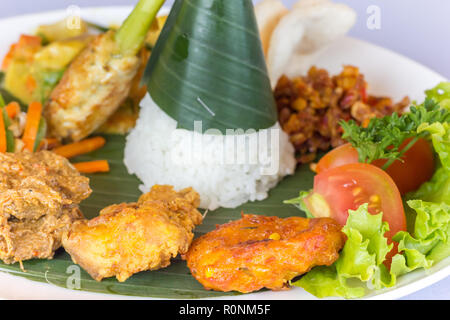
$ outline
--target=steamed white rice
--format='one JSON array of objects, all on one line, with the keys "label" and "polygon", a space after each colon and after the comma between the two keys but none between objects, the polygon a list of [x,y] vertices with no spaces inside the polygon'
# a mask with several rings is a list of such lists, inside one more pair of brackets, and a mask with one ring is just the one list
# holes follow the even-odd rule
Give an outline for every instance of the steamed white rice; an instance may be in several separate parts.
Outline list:
[{"label": "steamed white rice", "polygon": [[166,184],[171,185],[178,189],[193,187],[201,196],[201,208],[213,210],[220,207],[233,208],[249,201],[262,200],[266,198],[270,189],[276,186],[283,177],[294,173],[296,165],[293,146],[290,144],[288,136],[282,131],[277,123],[274,127],[254,133],[248,132],[237,135],[222,135],[212,132],[202,134],[198,132],[181,129],[177,129],[177,123],[158,107],[148,94],[141,103],[141,112],[136,126],[127,138],[124,162],[130,174],[135,174],[144,183],[140,186],[141,192],[148,192],[154,184]]}]

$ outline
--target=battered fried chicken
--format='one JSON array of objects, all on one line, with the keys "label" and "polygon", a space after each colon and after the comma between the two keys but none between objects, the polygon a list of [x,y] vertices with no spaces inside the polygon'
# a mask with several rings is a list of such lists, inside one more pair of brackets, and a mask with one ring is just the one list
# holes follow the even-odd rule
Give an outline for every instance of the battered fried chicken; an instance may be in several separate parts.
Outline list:
[{"label": "battered fried chicken", "polygon": [[76,169],[66,159],[48,151],[43,151],[35,153],[0,153],[0,259],[7,263],[12,263],[34,258],[52,258],[55,250],[61,246],[61,239],[63,232],[67,230],[73,221],[83,217],[78,208],[78,204],[90,195],[89,179],[80,175]]},{"label": "battered fried chicken", "polygon": [[202,236],[194,241],[187,254],[183,256],[192,274],[205,288],[220,291],[236,291],[247,293],[265,288],[279,290],[288,288],[288,282],[295,277],[307,272],[315,266],[324,265],[330,265],[338,259],[338,253],[345,243],[345,235],[341,232],[341,228],[334,220],[326,218],[316,219],[308,219],[297,217],[283,219],[276,217],[269,217],[254,215],[243,215],[242,219],[219,226],[213,231]]},{"label": "battered fried chicken", "polygon": [[135,273],[147,270],[154,270],[166,267],[170,264],[170,259],[181,253],[186,253],[194,235],[192,231],[194,227],[202,222],[202,216],[197,209],[200,202],[199,195],[190,188],[175,193],[172,186],[154,186],[150,192],[141,196],[137,203],[113,205],[102,210],[99,216],[89,221],[85,220],[75,223],[69,232],[63,238],[63,246],[71,256],[74,262],[82,266],[92,277],[98,281],[108,277],[116,276],[119,281],[123,282]]},{"label": "battered fried chicken", "polygon": [[102,125],[119,107],[129,94],[132,83],[138,72],[141,61],[139,57],[132,55],[120,55],[114,37],[114,32],[110,31],[104,34],[98,35],[78,57],[73,61],[60,82],[53,91],[45,109],[45,114],[51,135],[57,138],[77,141],[86,137]]}]

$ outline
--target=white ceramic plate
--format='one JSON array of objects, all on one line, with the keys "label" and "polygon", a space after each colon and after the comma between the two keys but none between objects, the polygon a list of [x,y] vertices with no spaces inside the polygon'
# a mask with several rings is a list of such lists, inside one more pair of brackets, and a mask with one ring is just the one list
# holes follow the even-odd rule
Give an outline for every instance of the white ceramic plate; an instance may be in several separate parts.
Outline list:
[{"label": "white ceramic plate", "polygon": [[[405,96],[409,96],[414,100],[422,101],[424,97],[424,90],[433,87],[438,83],[445,80],[445,78],[423,66],[409,59],[387,50],[362,41],[350,38],[345,38],[333,45],[321,56],[316,65],[327,69],[333,74],[338,73],[344,64],[351,64],[359,67],[370,85],[370,92],[374,94],[386,95],[398,100]],[[130,298],[76,291],[61,288],[48,284],[35,282],[0,272],[0,298],[9,299],[107,299]],[[431,285],[449,276],[450,272],[450,257],[426,271],[418,270],[400,278],[396,287],[386,290],[371,293],[365,298],[370,299],[396,299],[407,295]],[[23,16],[0,20],[0,30],[4,30],[0,38],[0,58],[5,55],[10,45],[17,40],[21,33],[31,33],[39,24],[47,24],[61,19],[68,15],[64,10],[46,13]],[[101,8],[82,8],[81,13],[82,18],[104,25],[118,24],[131,12],[131,7],[103,7]],[[278,292],[264,292],[234,297],[234,299],[314,299],[314,297],[298,287],[288,291]]]}]

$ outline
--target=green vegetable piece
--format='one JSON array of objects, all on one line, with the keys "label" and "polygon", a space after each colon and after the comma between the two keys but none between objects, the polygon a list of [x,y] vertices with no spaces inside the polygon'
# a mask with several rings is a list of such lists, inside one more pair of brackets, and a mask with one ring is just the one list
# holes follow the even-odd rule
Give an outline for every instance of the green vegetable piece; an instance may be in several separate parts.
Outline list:
[{"label": "green vegetable piece", "polygon": [[311,192],[301,191],[299,197],[297,198],[292,199],[288,200],[286,200],[282,203],[288,204],[292,204],[293,205],[305,213],[307,218],[314,218],[314,216],[307,207],[304,199],[310,195],[312,191]]},{"label": "green vegetable piece", "polygon": [[115,39],[121,54],[135,56],[144,45],[148,30],[149,30],[153,21],[165,0],[140,0],[134,9],[117,32],[115,36]]},{"label": "green vegetable piece", "polygon": [[39,124],[38,130],[34,146],[33,151],[37,151],[40,144],[42,140],[46,137],[47,131],[47,123],[44,117],[41,117]]},{"label": "green vegetable piece", "polygon": [[[4,120],[4,124],[6,136],[7,148],[7,152],[14,152],[15,150],[15,140],[13,132],[9,129],[9,128],[11,124],[11,120],[8,115],[6,108],[2,107],[3,118]],[[0,94],[0,106],[2,103],[4,107],[4,104],[3,97]]]},{"label": "green vegetable piece", "polygon": [[432,99],[440,104],[441,107],[445,108],[450,110],[450,82],[442,82],[434,88],[426,91],[426,93],[427,97]]}]

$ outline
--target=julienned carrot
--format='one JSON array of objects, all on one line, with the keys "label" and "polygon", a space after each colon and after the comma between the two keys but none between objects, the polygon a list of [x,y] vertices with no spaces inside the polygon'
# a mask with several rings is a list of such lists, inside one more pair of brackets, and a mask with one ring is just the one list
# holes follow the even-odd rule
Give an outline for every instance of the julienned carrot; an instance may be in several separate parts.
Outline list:
[{"label": "julienned carrot", "polygon": [[109,172],[109,169],[110,170],[108,162],[105,160],[97,160],[99,161],[82,162],[74,164],[73,164],[76,169],[81,173],[88,173]]},{"label": "julienned carrot", "polygon": [[28,109],[26,123],[22,140],[24,143],[24,148],[28,151],[33,152],[36,139],[39,127],[40,119],[41,121],[42,104],[38,102],[33,102],[29,105]]},{"label": "julienned carrot", "polygon": [[88,153],[96,150],[104,146],[106,140],[102,137],[96,137],[87,139],[77,142],[59,147],[52,150],[57,154],[66,158],[72,158],[76,156]]},{"label": "julienned carrot", "polygon": [[6,133],[3,116],[3,111],[2,113],[0,109],[0,151],[1,153],[5,153],[7,150],[7,144]]},{"label": "julienned carrot", "polygon": [[18,115],[20,111],[20,107],[19,103],[14,101],[10,103],[5,107],[8,115],[11,119],[16,117]]}]

